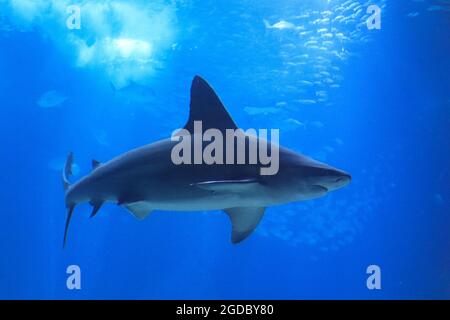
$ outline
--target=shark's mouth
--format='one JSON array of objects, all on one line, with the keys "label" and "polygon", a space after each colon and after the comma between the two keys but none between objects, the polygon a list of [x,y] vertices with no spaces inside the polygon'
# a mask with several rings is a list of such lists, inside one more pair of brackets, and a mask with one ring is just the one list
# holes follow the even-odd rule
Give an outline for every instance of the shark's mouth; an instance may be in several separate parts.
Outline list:
[{"label": "shark's mouth", "polygon": [[350,180],[350,177],[348,176],[341,176],[343,177],[339,177],[336,181],[337,183],[346,182]]},{"label": "shark's mouth", "polygon": [[328,188],[325,187],[321,185],[313,185],[313,186],[316,190],[320,192],[321,191],[325,193],[329,192],[328,191]]}]

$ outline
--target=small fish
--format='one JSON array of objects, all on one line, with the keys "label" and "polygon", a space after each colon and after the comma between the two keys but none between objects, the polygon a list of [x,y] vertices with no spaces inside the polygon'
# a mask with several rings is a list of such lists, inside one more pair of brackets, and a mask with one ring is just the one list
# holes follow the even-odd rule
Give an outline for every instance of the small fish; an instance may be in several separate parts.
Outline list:
[{"label": "small fish", "polygon": [[316,96],[319,97],[323,97],[321,98],[326,97],[328,96],[326,95],[328,95],[326,91],[316,91]]},{"label": "small fish", "polygon": [[311,31],[303,31],[305,32],[301,32],[300,35],[303,36],[307,35],[311,33]]},{"label": "small fish", "polygon": [[321,35],[323,38],[332,38],[333,36],[333,34],[331,33],[325,33]]},{"label": "small fish", "polygon": [[314,84],[311,82],[306,80],[302,80],[301,82],[300,80],[300,84],[306,86],[311,86]]},{"label": "small fish", "polygon": [[325,151],[329,153],[333,153],[335,151],[333,147],[329,146],[325,146],[324,149]]},{"label": "small fish", "polygon": [[244,110],[248,115],[264,115],[275,114],[279,112],[280,110],[279,108],[271,107],[265,107],[261,108],[253,107],[245,107]]},{"label": "small fish", "polygon": [[411,12],[409,13],[408,13],[407,17],[413,18],[419,16],[419,13],[417,12]]},{"label": "small fish", "polygon": [[300,128],[305,128],[305,124],[295,119],[291,118],[284,120],[285,124],[285,129],[290,130],[294,130]]},{"label": "small fish", "polygon": [[264,24],[267,29],[276,29],[280,30],[287,29],[295,29],[296,27],[295,25],[291,23],[284,20],[280,20],[280,21],[272,25],[266,20],[264,20]]},{"label": "small fish", "polygon": [[316,104],[316,101],[311,99],[297,99],[299,100],[295,100],[295,102],[306,105],[312,105]]},{"label": "small fish", "polygon": [[321,129],[325,126],[324,125],[322,122],[318,121],[311,121],[313,122],[309,122],[309,126],[310,125],[316,128]]},{"label": "small fish", "polygon": [[54,90],[50,90],[50,91],[45,92],[39,99],[37,103],[38,106],[42,108],[52,108],[57,107],[63,104],[68,98],[65,96]]},{"label": "small fish", "polygon": [[[48,161],[47,166],[50,170],[60,172],[64,168],[65,162],[65,158],[63,157],[57,157]],[[80,170],[80,168],[78,164],[74,163],[72,169],[72,173],[75,177],[76,176],[79,174]]]},{"label": "small fish", "polygon": [[317,45],[318,43],[319,42],[315,40],[311,40],[306,42],[305,42],[304,46],[306,47],[314,45]]},{"label": "small fish", "polygon": [[434,196],[434,200],[437,205],[443,205],[445,201],[444,200],[443,196],[440,194],[435,194]]},{"label": "small fish", "polygon": [[127,104],[138,104],[140,105],[153,103],[156,95],[154,91],[150,86],[136,83],[132,81],[124,87],[118,89],[111,81],[110,85],[113,91],[114,96],[125,102]]},{"label": "small fish", "polygon": [[96,141],[101,145],[104,146],[109,146],[110,144],[109,142],[107,133],[103,130],[95,130],[93,133]]}]

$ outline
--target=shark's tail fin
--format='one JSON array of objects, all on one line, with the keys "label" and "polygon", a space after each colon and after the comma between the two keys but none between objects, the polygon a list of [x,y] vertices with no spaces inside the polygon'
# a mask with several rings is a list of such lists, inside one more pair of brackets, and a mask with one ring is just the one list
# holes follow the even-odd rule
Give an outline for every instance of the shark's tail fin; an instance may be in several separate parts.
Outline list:
[{"label": "shark's tail fin", "polygon": [[68,189],[70,185],[69,178],[72,174],[73,157],[73,153],[71,151],[68,155],[65,166],[62,173],[62,178],[63,182],[64,190],[67,190]]},{"label": "shark's tail fin", "polygon": [[[65,190],[67,191],[69,189],[70,185],[69,179],[72,174],[73,158],[73,154],[71,151],[68,155],[65,166],[62,173],[62,177],[64,189]],[[64,249],[67,239],[68,230],[70,222],[75,205],[73,204],[66,204],[67,208],[67,216],[64,234],[63,247]]]},{"label": "shark's tail fin", "polygon": [[65,227],[64,233],[63,248],[65,247],[67,240],[68,230],[69,226],[73,211],[75,207],[75,205],[69,205],[67,211],[68,209],[67,215]]}]

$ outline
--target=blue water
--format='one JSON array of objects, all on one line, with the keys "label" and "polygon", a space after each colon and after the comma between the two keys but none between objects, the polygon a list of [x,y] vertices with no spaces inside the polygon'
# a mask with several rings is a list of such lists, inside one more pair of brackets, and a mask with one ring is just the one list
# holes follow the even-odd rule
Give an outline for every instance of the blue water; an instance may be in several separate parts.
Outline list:
[{"label": "blue water", "polygon": [[[447,0],[399,1],[283,0],[81,1],[81,30],[66,28],[66,6],[73,1],[0,1],[0,298],[213,299],[333,299],[450,298],[450,195],[449,191],[450,91],[450,5]],[[243,128],[279,128],[281,144],[352,173],[352,184],[320,199],[268,208],[261,224],[252,236],[237,246],[230,243],[230,222],[222,212],[155,212],[140,222],[122,208],[111,204],[104,206],[96,217],[89,220],[90,208],[87,204],[76,208],[66,249],[61,248],[66,213],[60,173],[68,151],[75,152],[75,181],[90,171],[91,159],[106,161],[126,151],[166,137],[185,123],[188,113],[190,81],[199,73],[214,87],[237,124]],[[81,290],[66,289],[66,267],[76,264],[81,268]],[[373,263],[381,268],[381,290],[368,290],[366,268]],[[366,8],[373,3],[381,8],[381,29],[368,30]]]}]

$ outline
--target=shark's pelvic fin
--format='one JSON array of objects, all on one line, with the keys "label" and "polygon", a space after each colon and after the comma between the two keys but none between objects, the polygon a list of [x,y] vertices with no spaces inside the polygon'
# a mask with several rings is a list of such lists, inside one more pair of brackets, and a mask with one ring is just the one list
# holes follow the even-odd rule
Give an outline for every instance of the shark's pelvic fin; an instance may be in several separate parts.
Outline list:
[{"label": "shark's pelvic fin", "polygon": [[97,167],[101,165],[101,164],[102,163],[97,160],[93,159],[92,162],[92,170],[95,170]]},{"label": "shark's pelvic fin", "polygon": [[64,248],[66,244],[68,232],[68,230],[70,223],[74,208],[75,208],[75,205],[72,205],[68,207],[68,211],[66,221],[64,234],[63,247]]},{"label": "shark's pelvic fin", "polygon": [[201,182],[194,184],[196,186],[202,189],[218,192],[230,192],[235,193],[241,191],[247,190],[258,185],[258,181],[254,179],[243,179],[241,180],[227,180],[207,181]]},{"label": "shark's pelvic fin", "polygon": [[205,80],[199,76],[195,76],[192,82],[191,91],[190,111],[189,118],[184,128],[185,129],[192,133],[194,132],[194,121],[202,121],[202,129],[205,130],[213,128],[223,131],[227,129],[237,129],[236,125],[220,100],[214,91]]},{"label": "shark's pelvic fin", "polygon": [[62,178],[63,182],[64,190],[66,190],[69,188],[70,184],[69,179],[72,174],[73,157],[73,153],[71,152],[70,152],[67,157],[67,158],[64,169],[62,174]]},{"label": "shark's pelvic fin", "polygon": [[90,218],[94,217],[96,215],[103,204],[105,202],[101,201],[90,201],[90,203],[93,207],[93,209],[91,213]]},{"label": "shark's pelvic fin", "polygon": [[133,216],[135,216],[137,219],[142,220],[146,218],[150,213],[153,209],[153,208],[149,202],[141,201],[137,202],[124,204],[125,208],[131,212]]},{"label": "shark's pelvic fin", "polygon": [[239,243],[250,235],[257,226],[261,220],[263,216],[265,209],[264,207],[241,207],[237,208],[232,208],[224,210],[228,215],[231,221],[232,225],[232,233],[231,240],[233,244]]}]

